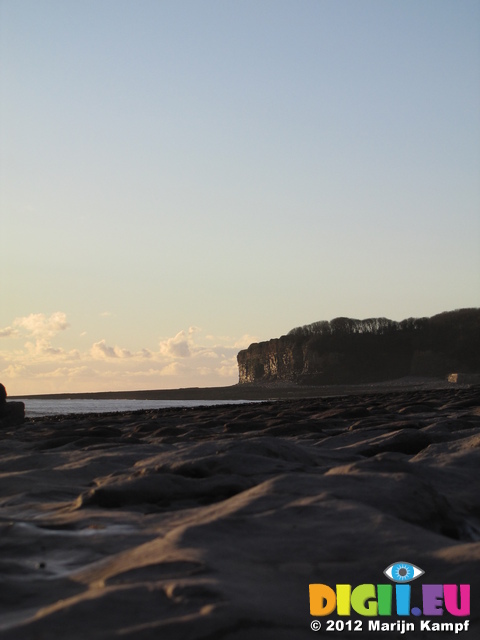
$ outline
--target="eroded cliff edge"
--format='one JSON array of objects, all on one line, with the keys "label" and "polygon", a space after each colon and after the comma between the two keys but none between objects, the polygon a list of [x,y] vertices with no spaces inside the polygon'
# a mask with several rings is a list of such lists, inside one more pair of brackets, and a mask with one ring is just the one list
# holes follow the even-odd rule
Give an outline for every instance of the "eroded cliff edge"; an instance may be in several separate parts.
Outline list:
[{"label": "eroded cliff edge", "polygon": [[444,377],[455,370],[466,374],[480,373],[480,308],[444,312],[429,318],[409,318],[399,322],[383,318],[371,318],[363,320],[344,318],[318,322],[294,329],[284,336],[267,341],[253,344],[238,353],[239,384],[287,381],[299,384],[356,384],[368,382],[379,382],[409,376]]}]

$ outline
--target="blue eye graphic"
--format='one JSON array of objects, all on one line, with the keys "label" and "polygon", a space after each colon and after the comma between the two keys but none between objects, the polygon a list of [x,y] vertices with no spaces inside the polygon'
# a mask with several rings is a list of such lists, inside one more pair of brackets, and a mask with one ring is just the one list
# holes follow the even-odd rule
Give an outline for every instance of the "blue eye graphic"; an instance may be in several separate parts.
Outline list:
[{"label": "blue eye graphic", "polygon": [[398,583],[407,583],[419,577],[425,573],[422,569],[410,563],[400,561],[392,564],[384,570],[384,574],[391,580]]}]

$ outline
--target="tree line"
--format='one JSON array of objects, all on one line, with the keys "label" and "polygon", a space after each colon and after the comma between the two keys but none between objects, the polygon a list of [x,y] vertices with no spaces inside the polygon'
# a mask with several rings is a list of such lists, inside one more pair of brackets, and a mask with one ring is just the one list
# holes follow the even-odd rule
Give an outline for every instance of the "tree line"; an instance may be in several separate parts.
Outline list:
[{"label": "tree line", "polygon": [[351,382],[386,379],[410,375],[429,376],[443,376],[451,372],[480,373],[480,309],[470,308],[441,313],[429,318],[409,318],[399,322],[385,318],[370,318],[362,320],[341,317],[328,321],[317,322],[293,329],[280,341],[303,352],[303,379],[319,382]]}]

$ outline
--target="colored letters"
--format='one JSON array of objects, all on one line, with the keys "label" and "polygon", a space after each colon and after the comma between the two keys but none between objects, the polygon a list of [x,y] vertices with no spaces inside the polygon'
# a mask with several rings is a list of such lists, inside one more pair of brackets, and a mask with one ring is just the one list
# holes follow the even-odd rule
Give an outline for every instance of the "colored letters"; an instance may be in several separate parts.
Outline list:
[{"label": "colored letters", "polygon": [[326,616],[337,610],[338,616],[351,616],[352,610],[356,614],[367,617],[392,615],[392,611],[401,616],[417,615],[432,616],[442,616],[445,611],[454,616],[470,616],[470,585],[440,584],[422,584],[422,595],[423,605],[422,610],[416,607],[411,610],[411,588],[409,584],[395,584],[395,609],[393,605],[393,592],[392,585],[386,584],[361,584],[352,589],[350,584],[336,584],[336,590],[324,584],[309,584],[310,598],[310,614],[316,616]]}]

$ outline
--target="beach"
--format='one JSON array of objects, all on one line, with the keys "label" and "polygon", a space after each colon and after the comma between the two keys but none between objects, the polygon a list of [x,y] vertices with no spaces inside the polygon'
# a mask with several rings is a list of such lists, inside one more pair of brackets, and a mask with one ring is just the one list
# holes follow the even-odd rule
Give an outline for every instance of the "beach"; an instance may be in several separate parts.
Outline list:
[{"label": "beach", "polygon": [[[420,584],[471,585],[471,610],[468,616],[453,615],[448,611],[430,617],[430,622],[459,623],[469,620],[468,630],[442,632],[441,638],[477,637],[480,632],[478,597],[480,582],[480,388],[476,386],[425,388],[365,389],[343,395],[270,400],[256,403],[33,418],[0,429],[0,508],[1,547],[0,638],[7,640],[122,638],[140,640],[288,640],[329,636],[325,620],[343,621],[342,629],[329,634],[337,638],[398,637],[395,631],[368,630],[368,619],[352,610],[349,617],[334,612],[324,618],[310,614],[309,584],[388,585],[384,570],[397,561],[411,563],[426,573],[412,583],[412,608],[420,608]],[[401,619],[414,625],[404,634],[411,639],[437,637],[421,615],[398,616],[393,602],[392,614],[377,619],[394,623]],[[317,636],[310,627],[315,620],[323,624]],[[347,620],[363,623],[357,632]]]}]

